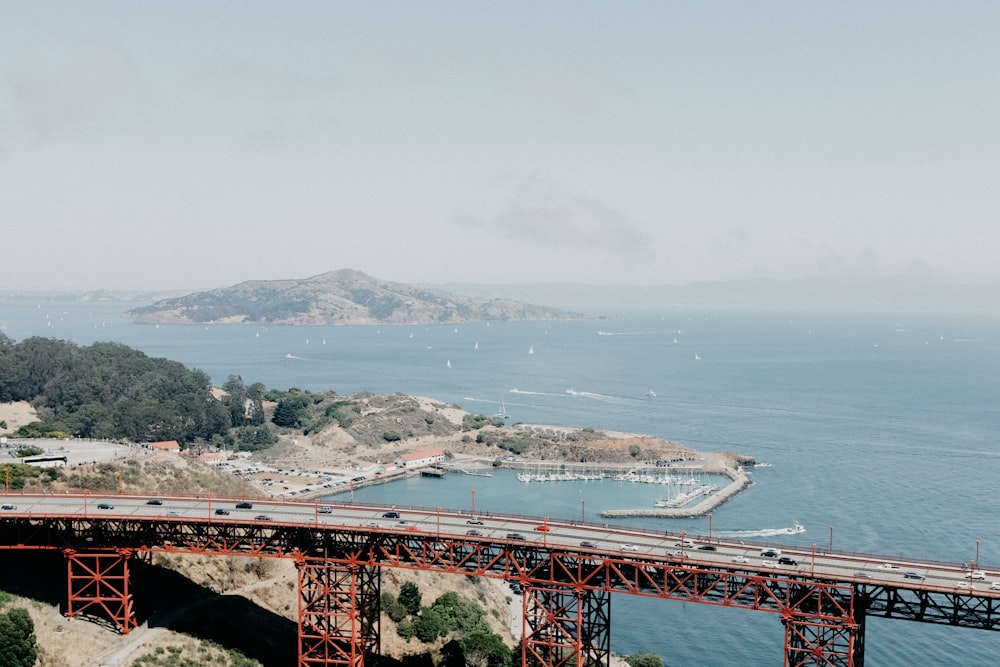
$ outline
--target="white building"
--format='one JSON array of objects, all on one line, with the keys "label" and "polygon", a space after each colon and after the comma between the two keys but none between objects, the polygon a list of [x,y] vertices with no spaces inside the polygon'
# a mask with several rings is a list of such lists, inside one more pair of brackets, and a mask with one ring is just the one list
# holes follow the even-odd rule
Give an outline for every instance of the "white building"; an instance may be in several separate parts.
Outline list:
[{"label": "white building", "polygon": [[445,457],[443,449],[431,449],[403,454],[395,459],[395,463],[399,468],[406,469],[412,469],[426,466],[443,461]]}]

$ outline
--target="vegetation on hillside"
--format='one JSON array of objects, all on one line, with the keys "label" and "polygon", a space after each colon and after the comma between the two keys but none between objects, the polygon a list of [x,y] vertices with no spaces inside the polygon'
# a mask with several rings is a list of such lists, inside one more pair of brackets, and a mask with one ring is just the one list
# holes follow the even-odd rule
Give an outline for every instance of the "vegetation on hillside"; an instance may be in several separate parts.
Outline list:
[{"label": "vegetation on hillside", "polygon": [[[29,667],[35,664],[37,656],[37,650],[34,623],[26,610],[20,607],[16,607],[0,614],[0,667]],[[13,598],[7,593],[0,590],[0,606],[7,605]]]},{"label": "vegetation on hillside", "polygon": [[257,444],[270,438],[261,428],[266,424],[262,402],[265,388],[259,384],[245,386],[239,377],[231,377],[224,387],[226,394],[219,400],[212,395],[210,377],[200,370],[189,370],[181,363],[161,358],[152,358],[140,351],[115,343],[97,343],[84,347],[65,341],[35,337],[16,343],[0,332],[0,402],[27,401],[37,410],[41,420],[18,429],[17,437],[71,437],[121,439],[139,442],[146,441],[176,440],[181,443],[239,441],[242,436]]}]

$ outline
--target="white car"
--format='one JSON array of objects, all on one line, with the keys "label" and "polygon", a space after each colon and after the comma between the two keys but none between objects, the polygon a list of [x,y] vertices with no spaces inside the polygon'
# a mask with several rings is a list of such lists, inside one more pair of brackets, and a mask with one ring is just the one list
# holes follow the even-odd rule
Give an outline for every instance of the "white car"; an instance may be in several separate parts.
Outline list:
[{"label": "white car", "polygon": [[973,571],[964,575],[964,578],[982,581],[986,581],[986,574],[982,571]]},{"label": "white car", "polygon": [[762,560],[761,565],[765,567],[778,567],[778,562],[773,560]]},{"label": "white car", "polygon": [[639,548],[634,544],[630,543],[626,543],[621,545],[621,549],[624,551],[633,552],[638,552]]},{"label": "white car", "polygon": [[740,555],[732,557],[732,562],[739,563],[749,563],[750,559],[744,556]]},{"label": "white car", "polygon": [[990,586],[990,590],[1000,590],[1000,581],[994,581]]},{"label": "white car", "polygon": [[878,566],[878,569],[883,570],[898,570],[901,568],[887,563],[885,563]]}]

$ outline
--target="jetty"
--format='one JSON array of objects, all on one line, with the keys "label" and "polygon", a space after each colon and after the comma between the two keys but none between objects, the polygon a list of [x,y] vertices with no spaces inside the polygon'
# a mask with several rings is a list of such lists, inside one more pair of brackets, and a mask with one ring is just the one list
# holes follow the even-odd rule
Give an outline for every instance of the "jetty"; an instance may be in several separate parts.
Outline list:
[{"label": "jetty", "polygon": [[639,517],[682,518],[690,518],[703,516],[711,512],[744,490],[752,484],[751,478],[745,473],[741,467],[735,468],[725,467],[717,473],[724,475],[730,479],[730,483],[718,490],[708,495],[701,501],[694,505],[681,507],[670,507],[660,506],[653,508],[606,510],[599,512],[600,516],[608,518]]}]

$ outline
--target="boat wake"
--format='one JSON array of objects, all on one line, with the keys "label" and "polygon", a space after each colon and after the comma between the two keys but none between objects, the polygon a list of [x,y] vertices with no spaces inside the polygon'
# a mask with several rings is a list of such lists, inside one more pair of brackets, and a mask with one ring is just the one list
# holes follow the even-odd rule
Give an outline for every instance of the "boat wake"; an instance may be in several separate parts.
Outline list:
[{"label": "boat wake", "polygon": [[805,527],[800,524],[796,523],[790,527],[780,528],[767,528],[755,530],[721,531],[714,531],[713,534],[721,537],[736,538],[770,537],[782,535],[788,535],[802,533],[806,531]]},{"label": "boat wake", "polygon": [[304,358],[294,355],[290,353],[286,353],[285,358],[290,359],[292,359],[303,360]]}]

